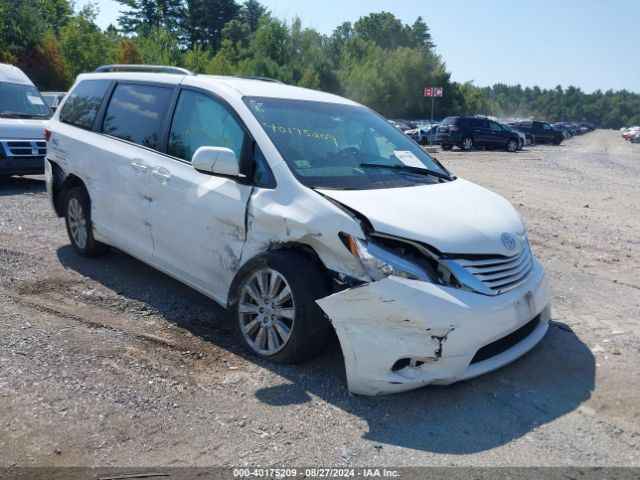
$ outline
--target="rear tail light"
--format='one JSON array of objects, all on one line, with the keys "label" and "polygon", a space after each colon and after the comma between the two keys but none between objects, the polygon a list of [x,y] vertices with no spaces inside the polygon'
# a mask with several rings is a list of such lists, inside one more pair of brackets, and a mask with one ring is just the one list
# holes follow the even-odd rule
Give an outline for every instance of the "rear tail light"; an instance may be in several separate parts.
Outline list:
[{"label": "rear tail light", "polygon": [[459,128],[455,126],[449,126],[449,131],[451,132],[455,132],[459,131]]},{"label": "rear tail light", "polygon": [[49,142],[52,134],[52,132],[50,129],[46,128],[44,130],[44,137],[45,141]]}]

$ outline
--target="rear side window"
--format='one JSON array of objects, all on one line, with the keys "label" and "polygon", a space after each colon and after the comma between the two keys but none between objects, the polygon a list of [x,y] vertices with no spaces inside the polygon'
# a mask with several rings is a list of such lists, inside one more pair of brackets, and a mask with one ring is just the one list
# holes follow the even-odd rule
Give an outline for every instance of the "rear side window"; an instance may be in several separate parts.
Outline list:
[{"label": "rear side window", "polygon": [[102,132],[115,137],[150,148],[155,149],[159,147],[161,126],[173,92],[173,88],[147,85],[119,84],[115,89],[105,115]]},{"label": "rear side window", "polygon": [[60,121],[66,123],[85,129],[91,129],[97,113],[106,92],[111,82],[110,80],[85,80],[80,82],[77,86],[71,93],[61,109],[60,116]]}]

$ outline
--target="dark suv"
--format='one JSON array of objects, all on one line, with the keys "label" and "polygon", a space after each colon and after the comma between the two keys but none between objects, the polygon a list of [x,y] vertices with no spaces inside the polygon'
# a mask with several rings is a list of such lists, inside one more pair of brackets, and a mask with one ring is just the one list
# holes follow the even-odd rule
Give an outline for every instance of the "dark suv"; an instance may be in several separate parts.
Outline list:
[{"label": "dark suv", "polygon": [[444,150],[450,150],[453,146],[457,146],[463,150],[470,150],[475,147],[496,148],[506,149],[507,151],[514,152],[518,150],[520,143],[520,138],[518,134],[504,127],[497,122],[489,119],[480,117],[458,116],[452,116],[444,119],[438,129],[436,138]]},{"label": "dark suv", "polygon": [[558,146],[564,138],[562,131],[555,129],[548,123],[539,121],[523,121],[510,124],[526,133],[534,134],[536,142],[541,143],[551,143]]}]

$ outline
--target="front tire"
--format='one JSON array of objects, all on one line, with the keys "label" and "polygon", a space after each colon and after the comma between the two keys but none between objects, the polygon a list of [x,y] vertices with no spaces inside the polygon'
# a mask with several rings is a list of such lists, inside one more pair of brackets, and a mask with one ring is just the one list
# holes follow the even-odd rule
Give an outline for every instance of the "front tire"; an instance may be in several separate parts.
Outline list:
[{"label": "front tire", "polygon": [[512,153],[516,152],[518,150],[519,142],[513,139],[512,139],[508,141],[506,146],[506,150]]},{"label": "front tire", "polygon": [[239,343],[253,355],[277,363],[298,363],[313,357],[322,351],[326,345],[331,331],[331,325],[315,301],[330,294],[328,283],[315,264],[301,254],[282,250],[270,252],[251,260],[239,270],[230,292],[229,308],[234,334]]},{"label": "front tire", "polygon": [[454,145],[448,144],[442,144],[441,146],[442,150],[447,151],[451,150],[453,146]]},{"label": "front tire", "polygon": [[89,196],[84,187],[76,187],[69,190],[65,198],[65,221],[68,233],[72,246],[77,253],[84,257],[90,257],[106,253],[109,249],[109,246],[94,239],[93,230],[93,226],[91,220],[91,205]]}]

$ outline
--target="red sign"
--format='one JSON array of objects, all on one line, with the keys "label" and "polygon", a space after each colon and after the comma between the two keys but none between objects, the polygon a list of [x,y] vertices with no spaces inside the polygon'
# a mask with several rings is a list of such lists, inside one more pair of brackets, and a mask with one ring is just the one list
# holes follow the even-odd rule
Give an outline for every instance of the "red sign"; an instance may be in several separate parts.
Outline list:
[{"label": "red sign", "polygon": [[425,87],[424,90],[424,97],[442,97],[443,95],[443,88],[441,87]]}]

